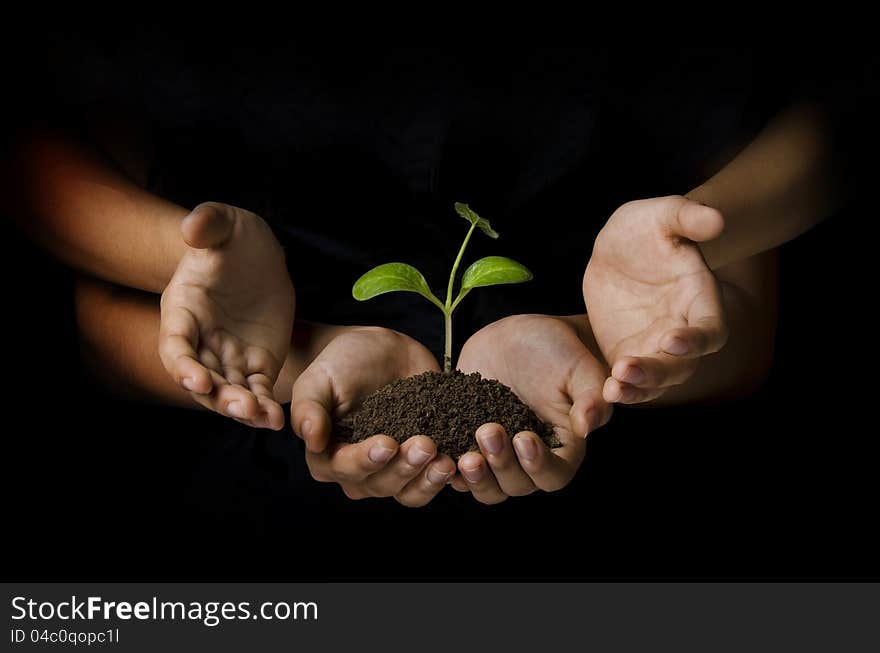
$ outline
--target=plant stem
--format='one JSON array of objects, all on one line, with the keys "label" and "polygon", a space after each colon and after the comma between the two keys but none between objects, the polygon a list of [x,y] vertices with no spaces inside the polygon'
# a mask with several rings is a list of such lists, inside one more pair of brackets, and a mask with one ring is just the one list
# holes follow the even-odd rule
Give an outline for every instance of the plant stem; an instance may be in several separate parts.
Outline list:
[{"label": "plant stem", "polygon": [[452,347],[452,313],[444,311],[445,323],[445,338],[444,361],[444,372],[448,374],[452,372],[452,359],[451,355]]},{"label": "plant stem", "polygon": [[452,304],[452,296],[454,283],[456,274],[465,250],[472,234],[478,223],[473,222],[465,237],[452,267],[451,273],[449,278],[444,312],[445,324],[444,372],[451,373],[452,367],[452,312],[454,308]]},{"label": "plant stem", "polygon": [[467,245],[472,234],[477,225],[473,223],[468,231],[466,236],[461,246],[453,265],[449,279],[446,300],[445,304],[448,311],[451,309],[453,288],[456,273]]}]

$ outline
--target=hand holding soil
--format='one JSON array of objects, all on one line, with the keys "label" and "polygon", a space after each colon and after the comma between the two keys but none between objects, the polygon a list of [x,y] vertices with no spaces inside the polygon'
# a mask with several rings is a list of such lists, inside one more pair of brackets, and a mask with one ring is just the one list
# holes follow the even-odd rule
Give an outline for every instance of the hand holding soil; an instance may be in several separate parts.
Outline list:
[{"label": "hand holding soil", "polygon": [[413,433],[401,444],[384,434],[375,434],[356,444],[341,442],[334,431],[335,424],[346,417],[366,396],[396,380],[439,368],[436,358],[422,345],[404,334],[380,327],[350,327],[334,338],[296,381],[293,388],[291,413],[293,429],[306,443],[306,459],[312,476],[319,481],[339,483],[349,498],[382,497],[394,496],[402,504],[415,507],[427,504],[445,485],[455,472],[455,463],[447,456],[438,454],[434,442],[423,434]]},{"label": "hand holding soil", "polygon": [[491,324],[474,334],[464,345],[458,367],[464,372],[478,372],[485,378],[496,379],[507,385],[546,422],[551,424],[561,446],[551,449],[533,432],[508,433],[498,424],[486,424],[476,432],[481,452],[466,453],[458,462],[459,475],[452,481],[457,490],[470,490],[482,503],[496,503],[510,496],[527,495],[537,489],[555,491],[568,484],[583,461],[586,435],[605,424],[611,416],[612,407],[602,399],[602,389],[608,369],[585,344],[589,330],[585,316],[559,317],[540,315],[515,315]]}]

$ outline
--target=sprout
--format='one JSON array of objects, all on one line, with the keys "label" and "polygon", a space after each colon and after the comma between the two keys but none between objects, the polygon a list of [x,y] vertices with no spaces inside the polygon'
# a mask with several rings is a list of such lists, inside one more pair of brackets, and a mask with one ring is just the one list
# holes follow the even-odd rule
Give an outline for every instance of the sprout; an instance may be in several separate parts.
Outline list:
[{"label": "sprout", "polygon": [[473,232],[477,227],[490,238],[497,239],[499,234],[493,230],[489,222],[481,217],[466,204],[455,203],[455,211],[471,224],[453,264],[449,278],[445,303],[433,294],[422,273],[412,266],[405,263],[396,262],[379,265],[361,276],[353,286],[352,294],[356,300],[363,301],[388,292],[401,291],[418,293],[440,309],[444,316],[445,332],[444,371],[448,373],[452,371],[452,312],[473,288],[487,286],[525,282],[533,278],[532,273],[520,263],[506,257],[490,256],[477,260],[466,269],[462,277],[458,295],[452,300],[456,274],[464,253]]}]

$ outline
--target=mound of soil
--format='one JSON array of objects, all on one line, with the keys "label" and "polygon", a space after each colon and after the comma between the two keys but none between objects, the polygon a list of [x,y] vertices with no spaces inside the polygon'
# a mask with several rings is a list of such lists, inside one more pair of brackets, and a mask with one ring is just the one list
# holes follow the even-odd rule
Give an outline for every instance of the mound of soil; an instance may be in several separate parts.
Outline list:
[{"label": "mound of soil", "polygon": [[346,418],[339,426],[341,440],[358,442],[376,434],[385,434],[402,443],[411,436],[421,434],[428,436],[436,443],[439,451],[457,459],[466,452],[480,450],[474,434],[481,425],[489,422],[501,424],[511,438],[520,431],[534,431],[549,447],[558,447],[560,443],[551,426],[540,420],[531,409],[519,400],[509,387],[497,381],[484,379],[478,373],[466,374],[456,371],[449,374],[438,372],[427,372],[393,382],[368,396],[358,410]]}]

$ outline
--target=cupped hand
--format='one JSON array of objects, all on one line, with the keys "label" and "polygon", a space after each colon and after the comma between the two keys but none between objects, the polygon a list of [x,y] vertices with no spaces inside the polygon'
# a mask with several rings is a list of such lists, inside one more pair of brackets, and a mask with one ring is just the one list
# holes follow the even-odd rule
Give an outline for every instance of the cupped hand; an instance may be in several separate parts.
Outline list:
[{"label": "cupped hand", "polygon": [[437,360],[426,348],[410,337],[392,330],[378,327],[350,327],[334,338],[293,384],[291,419],[293,430],[306,442],[306,461],[315,480],[339,483],[349,499],[392,496],[403,505],[414,507],[426,505],[446,484],[455,472],[455,463],[447,456],[438,454],[435,443],[423,434],[415,434],[401,445],[387,435],[377,434],[359,443],[347,444],[333,439],[333,423],[349,414],[367,395],[395,380],[431,370],[439,370]]},{"label": "cupped hand", "polygon": [[514,433],[512,441],[499,424],[484,424],[475,433],[481,451],[465,453],[458,461],[460,476],[456,475],[452,485],[460,490],[470,490],[476,499],[487,504],[497,503],[511,496],[526,495],[536,490],[555,491],[567,485],[583,461],[586,435],[608,422],[612,407],[602,399],[602,389],[608,370],[584,343],[590,338],[585,316],[560,317],[541,315],[515,315],[490,324],[472,336],[465,344],[459,357],[458,368],[467,373],[476,371],[486,378],[498,380],[505,384],[544,421],[552,425],[562,445],[551,450],[534,432]]},{"label": "cupped hand", "polygon": [[159,352],[166,370],[201,405],[254,427],[283,428],[284,415],[273,395],[273,387],[289,349],[295,306],[294,288],[287,271],[284,253],[267,224],[258,216],[246,210],[218,203],[204,203],[195,208],[182,222],[182,234],[189,247],[162,295]]},{"label": "cupped hand", "polygon": [[612,371],[602,390],[606,401],[629,404],[649,401],[659,397],[670,387],[681,384],[693,374],[701,357],[719,350],[727,340],[727,329],[719,284],[705,262],[697,244],[717,238],[723,230],[723,218],[718,211],[680,196],[671,196],[630,202],[617,209],[598,235],[583,281],[583,292],[594,335]]}]

